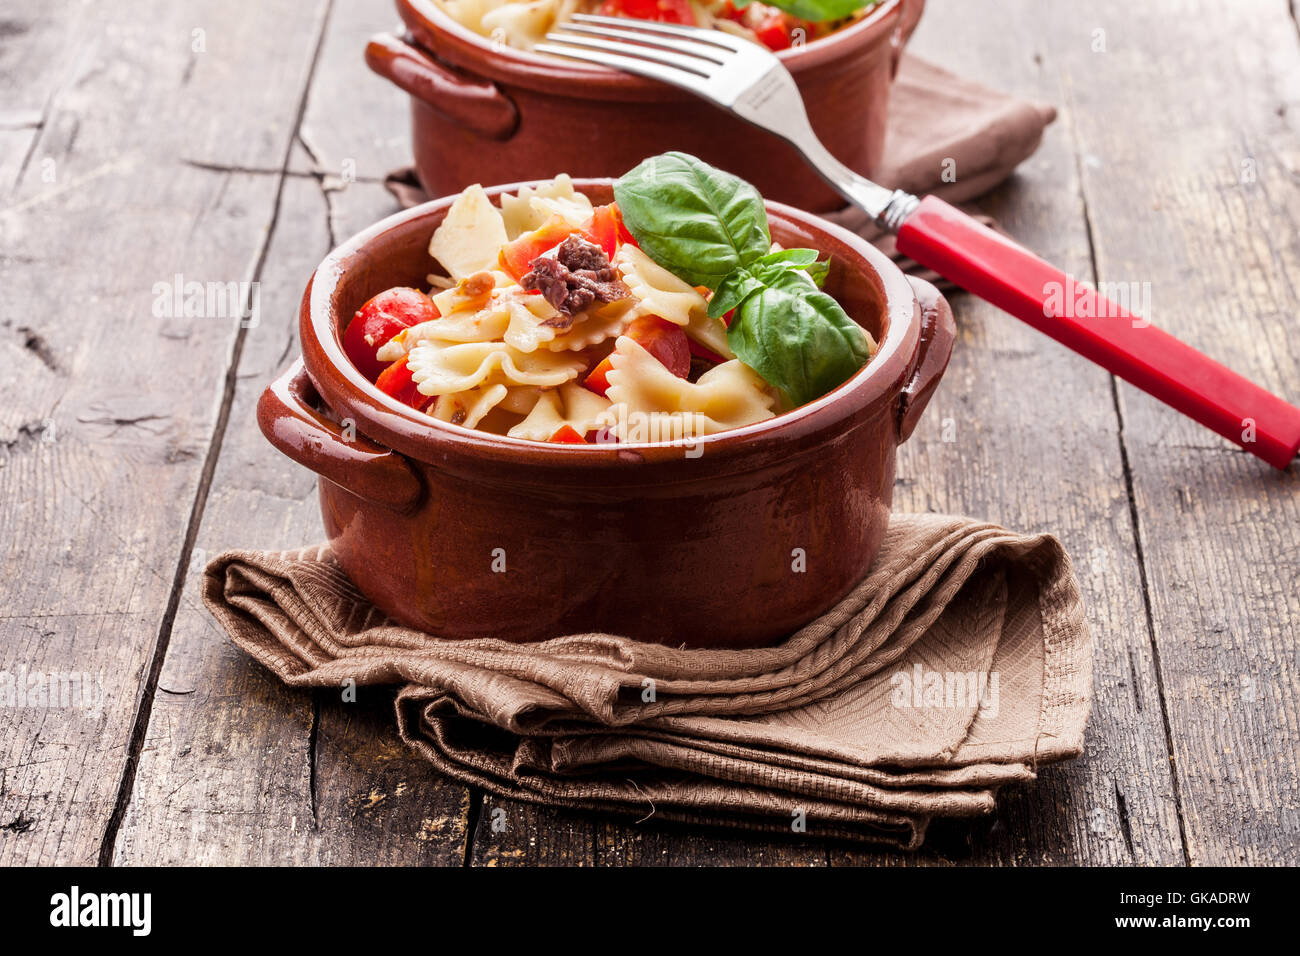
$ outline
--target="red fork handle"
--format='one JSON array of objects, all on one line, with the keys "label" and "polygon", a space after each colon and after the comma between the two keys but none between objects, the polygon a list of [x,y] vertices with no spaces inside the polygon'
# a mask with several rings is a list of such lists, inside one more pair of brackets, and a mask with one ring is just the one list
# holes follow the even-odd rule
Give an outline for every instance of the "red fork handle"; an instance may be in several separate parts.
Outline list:
[{"label": "red fork handle", "polygon": [[902,224],[897,237],[897,250],[1009,313],[1278,468],[1286,469],[1300,448],[1300,410],[1074,280],[1064,272],[939,199],[927,196]]}]

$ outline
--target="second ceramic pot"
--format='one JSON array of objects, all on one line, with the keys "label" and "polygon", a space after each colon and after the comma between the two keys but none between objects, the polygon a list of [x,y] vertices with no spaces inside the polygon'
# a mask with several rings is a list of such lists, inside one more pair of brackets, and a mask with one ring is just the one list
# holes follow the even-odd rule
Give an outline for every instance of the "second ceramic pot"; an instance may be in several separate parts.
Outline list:
[{"label": "second ceramic pot", "polygon": [[[765,197],[816,212],[840,208],[845,202],[813,173],[790,145],[682,91],[617,71],[506,48],[461,26],[430,0],[396,0],[408,35],[373,37],[365,54],[371,68],[410,94],[416,170],[430,196],[452,195],[470,184],[545,179],[562,170],[576,177],[617,177],[648,156],[675,149],[692,153],[753,183]],[[777,54],[800,86],[813,129],[836,158],[863,175],[871,176],[882,156],[890,87],[903,46],[920,17],[925,0],[886,0],[859,22],[829,36]]]}]

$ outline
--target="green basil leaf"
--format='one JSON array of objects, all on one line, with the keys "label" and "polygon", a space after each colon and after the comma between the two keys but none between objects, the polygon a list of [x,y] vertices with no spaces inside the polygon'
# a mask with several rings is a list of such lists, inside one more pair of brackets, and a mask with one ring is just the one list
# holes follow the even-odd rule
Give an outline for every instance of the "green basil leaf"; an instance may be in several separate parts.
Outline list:
[{"label": "green basil leaf", "polygon": [[708,314],[712,317],[720,317],[739,306],[750,295],[769,284],[782,273],[790,270],[806,272],[818,286],[824,278],[829,263],[817,263],[818,252],[811,249],[788,249],[768,254],[731,274],[720,284],[709,302]]},{"label": "green basil leaf", "polygon": [[728,344],[738,358],[784,394],[791,405],[800,406],[820,397],[850,378],[869,360],[871,352],[868,337],[831,296],[817,289],[807,275],[787,270],[774,277],[771,283],[742,302],[728,329]]},{"label": "green basil leaf", "polygon": [[818,254],[816,250],[801,248],[792,248],[770,253],[754,261],[753,266],[778,265],[786,265],[796,268],[801,268],[812,264],[817,260]]},{"label": "green basil leaf", "polygon": [[[813,22],[821,22],[841,19],[861,10],[875,6],[880,0],[762,0],[766,5],[776,7],[801,19]],[[747,7],[754,0],[733,0],[734,5],[738,10]]]},{"label": "green basil leaf", "polygon": [[771,243],[763,200],[751,184],[680,151],[650,157],[616,181],[613,190],[625,224],[643,251],[659,264],[691,284],[715,289],[734,271],[769,253]]},{"label": "green basil leaf", "polygon": [[829,271],[829,259],[818,262],[812,263],[804,270],[813,281],[815,285],[819,288],[823,286]]},{"label": "green basil leaf", "polygon": [[747,298],[765,287],[765,283],[746,269],[738,269],[723,280],[709,301],[707,313],[711,318],[720,318],[733,309],[738,308]]}]

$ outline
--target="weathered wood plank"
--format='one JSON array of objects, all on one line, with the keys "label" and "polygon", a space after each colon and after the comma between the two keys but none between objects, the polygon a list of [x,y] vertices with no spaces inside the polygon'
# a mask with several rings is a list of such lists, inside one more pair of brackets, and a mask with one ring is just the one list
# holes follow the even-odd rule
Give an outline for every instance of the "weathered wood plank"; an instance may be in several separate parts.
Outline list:
[{"label": "weathered wood plank", "polygon": [[[1003,792],[994,824],[974,826],[964,838],[958,825],[945,827],[934,843],[934,858],[982,863],[1178,863],[1183,859],[1151,656],[1109,377],[1036,332],[970,296],[962,296],[957,305],[961,335],[948,375],[917,433],[901,453],[896,508],[970,513],[1017,529],[1049,531],[1060,537],[1075,560],[1094,637],[1094,701],[1084,757],[1063,767],[1049,768],[1032,787]],[[984,206],[1010,233],[1045,256],[1084,277],[1090,274],[1090,257],[1070,130],[1074,119],[1066,107],[1058,73],[1040,37],[1073,29],[1071,17],[1087,17],[1075,5],[1014,2],[978,6],[943,0],[931,4],[915,41],[917,51],[1001,89],[1058,104],[1063,109],[1036,156]],[[854,863],[879,859],[850,855]]]},{"label": "weathered wood plank", "polygon": [[382,180],[389,171],[413,163],[409,123],[409,96],[369,70],[362,55],[371,34],[393,30],[399,21],[391,3],[376,3],[371,0],[334,0],[330,25],[321,50],[319,68],[309,96],[299,135],[310,152],[291,167],[296,171],[316,171],[338,178]]},{"label": "weathered wood plank", "polygon": [[[237,143],[240,162],[280,167],[288,151],[287,130],[250,133],[245,107],[252,102],[272,118],[297,114],[324,10],[321,3],[252,6],[239,17],[223,17],[224,3],[138,3],[127,17],[110,5],[26,3],[15,13],[35,35],[60,37],[70,72],[59,74],[26,172],[0,212],[0,284],[6,289],[0,332],[10,371],[0,383],[0,533],[4,549],[0,595],[0,673],[90,676],[91,706],[16,706],[0,741],[0,823],[0,848],[0,863],[94,863],[115,808],[155,644],[164,627],[186,529],[224,391],[227,364],[238,335],[238,303],[215,304],[205,317],[166,316],[155,287],[179,274],[201,282],[227,283],[250,279],[275,208],[278,176],[214,174],[177,162],[209,145]],[[224,78],[194,65],[190,33],[202,22],[218,24],[228,71],[254,92],[242,105]],[[38,72],[33,99],[45,94],[48,76]]]},{"label": "weathered wood plank", "polygon": [[168,650],[160,685],[132,796],[117,844],[116,863],[461,864],[465,852],[468,791],[441,778],[401,743],[394,727],[391,691],[362,688],[355,703],[344,703],[341,694],[289,690],[232,645],[200,604],[199,586],[206,559],[228,547],[283,549],[323,539],[315,476],[272,450],[256,427],[255,406],[262,389],[297,352],[297,306],[306,278],[336,241],[330,227],[351,233],[392,211],[393,199],[378,185],[355,184],[327,200],[318,182],[307,176],[288,180],[263,274],[259,322],[249,332],[239,364],[238,387]]},{"label": "weathered wood plank", "polygon": [[[1300,347],[1297,343],[1300,205],[1296,174],[1300,143],[1294,122],[1300,105],[1300,38],[1287,0],[1259,0],[1225,5],[1178,0],[1133,4],[1107,0],[1078,13],[1074,33],[1056,38],[1084,154],[1083,183],[1096,237],[1096,256],[1102,281],[1149,283],[1153,321],[1293,402],[1300,400]],[[1300,677],[1295,647],[1300,624],[1300,476],[1295,465],[1280,474],[1125,384],[1119,394],[1164,694],[1191,862],[1198,864],[1300,863]],[[1095,28],[1104,30],[1105,52],[1093,52]]]}]

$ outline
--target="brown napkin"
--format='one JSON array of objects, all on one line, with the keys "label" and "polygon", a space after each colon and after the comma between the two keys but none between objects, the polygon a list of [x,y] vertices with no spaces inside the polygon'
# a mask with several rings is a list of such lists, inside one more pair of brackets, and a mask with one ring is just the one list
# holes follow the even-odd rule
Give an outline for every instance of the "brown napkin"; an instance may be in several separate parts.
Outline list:
[{"label": "brown napkin", "polygon": [[240,646],[292,686],[404,684],[396,700],[402,738],[448,776],[513,799],[668,820],[919,846],[931,817],[988,814],[1001,784],[1033,779],[1038,766],[1078,756],[1090,703],[1091,649],[1077,582],[1058,540],[1048,535],[1023,535],[960,517],[896,514],[876,562],[855,590],[831,611],[775,647],[747,650],[682,650],[601,634],[572,635],[525,646],[492,640],[446,641],[393,624],[371,607],[340,570],[326,545],[292,552],[229,551],[209,563],[204,583],[205,604]]}]

